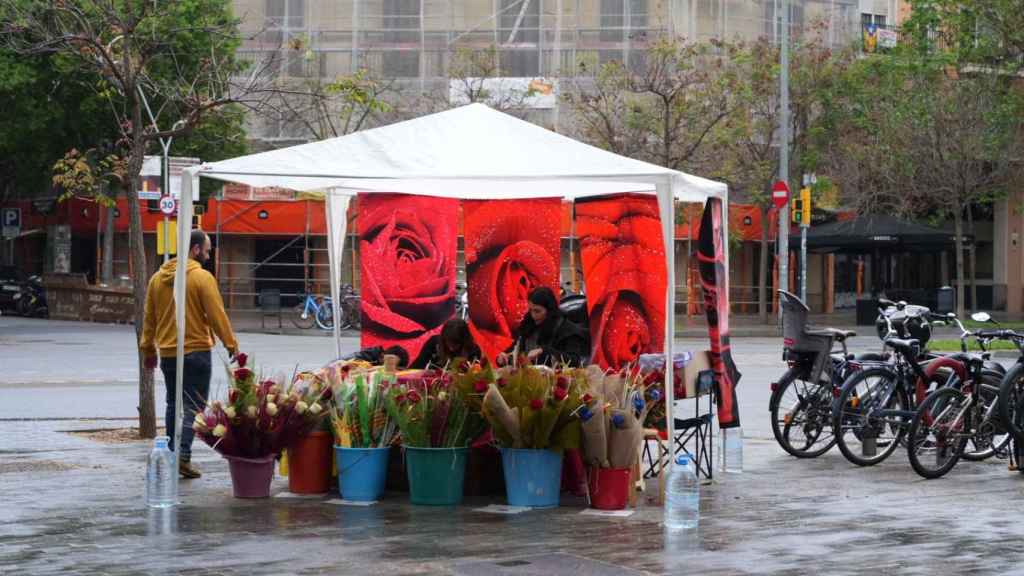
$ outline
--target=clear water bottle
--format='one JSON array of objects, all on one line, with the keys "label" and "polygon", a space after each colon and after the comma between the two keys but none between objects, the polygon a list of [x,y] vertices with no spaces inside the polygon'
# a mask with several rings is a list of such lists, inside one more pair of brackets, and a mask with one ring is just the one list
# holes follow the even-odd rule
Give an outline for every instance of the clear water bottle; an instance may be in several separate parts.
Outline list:
[{"label": "clear water bottle", "polygon": [[696,528],[699,521],[699,482],[687,455],[680,455],[669,473],[664,512],[664,527],[671,532]]},{"label": "clear water bottle", "polygon": [[740,427],[729,428],[721,429],[721,454],[722,470],[727,473],[734,474],[741,474],[743,471],[743,446],[742,431]]},{"label": "clear water bottle", "polygon": [[175,505],[177,500],[175,458],[174,454],[169,450],[169,439],[166,435],[155,438],[154,447],[148,458],[146,493],[146,501],[148,506],[155,508],[167,508]]}]

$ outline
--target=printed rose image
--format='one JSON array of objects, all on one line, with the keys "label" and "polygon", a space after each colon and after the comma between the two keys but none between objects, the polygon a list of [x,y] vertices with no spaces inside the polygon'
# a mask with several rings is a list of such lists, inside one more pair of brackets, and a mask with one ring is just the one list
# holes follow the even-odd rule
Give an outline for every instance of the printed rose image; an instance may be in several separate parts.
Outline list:
[{"label": "printed rose image", "polygon": [[400,345],[413,359],[417,356],[426,340],[439,332],[443,323],[454,314],[456,266],[458,201],[453,199],[397,194],[365,194],[359,196],[359,232],[361,273],[362,347]]},{"label": "printed rose image", "polygon": [[466,270],[469,293],[469,327],[483,354],[492,360],[512,344],[515,331],[528,308],[527,296],[535,286],[548,286],[558,293],[561,200],[557,198],[542,199],[463,201]]},{"label": "printed rose image", "polygon": [[667,280],[663,240],[656,197],[623,195],[576,202],[576,224],[584,275],[593,351],[591,362],[606,368],[617,369],[636,360],[641,353],[661,352],[664,340],[665,300]]}]

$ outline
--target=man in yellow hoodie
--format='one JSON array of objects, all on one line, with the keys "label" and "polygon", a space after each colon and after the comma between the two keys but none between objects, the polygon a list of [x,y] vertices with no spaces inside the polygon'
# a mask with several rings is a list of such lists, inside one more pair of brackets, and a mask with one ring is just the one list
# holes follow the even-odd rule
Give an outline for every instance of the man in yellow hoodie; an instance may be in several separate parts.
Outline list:
[{"label": "man in yellow hoodie", "polygon": [[[191,447],[194,437],[193,424],[196,412],[203,410],[208,396],[212,370],[211,351],[215,344],[214,333],[220,339],[232,357],[238,352],[238,344],[231,328],[215,278],[201,266],[209,259],[211,243],[207,234],[199,229],[191,232],[186,277],[186,330],[184,342],[183,397],[184,403],[182,441],[182,452],[179,459],[179,473],[184,478],[197,478],[202,475],[191,462]],[[168,261],[152,276],[147,288],[143,331],[140,347],[146,356],[146,368],[152,370],[156,367],[158,351],[166,388],[166,427],[173,451],[174,443],[177,334],[173,288],[177,262],[176,258]]]}]

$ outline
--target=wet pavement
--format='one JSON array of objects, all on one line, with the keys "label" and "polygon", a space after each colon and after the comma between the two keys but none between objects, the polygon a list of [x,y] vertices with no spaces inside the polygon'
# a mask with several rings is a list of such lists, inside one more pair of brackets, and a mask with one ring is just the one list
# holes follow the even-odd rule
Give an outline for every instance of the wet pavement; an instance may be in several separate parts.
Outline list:
[{"label": "wet pavement", "polygon": [[[143,504],[146,443],[103,444],[65,431],[128,426],[130,421],[91,420],[104,405],[115,418],[132,416],[135,392],[131,384],[75,382],[75,373],[94,374],[133,350],[121,330],[49,323],[29,327],[0,323],[0,574],[434,574],[502,576],[506,574],[1002,574],[1022,572],[1024,524],[1015,517],[1024,499],[1024,476],[1006,471],[1006,461],[963,462],[945,478],[926,482],[912,472],[901,450],[880,466],[861,469],[848,464],[836,450],[812,461],[790,458],[770,440],[766,410],[768,383],[781,373],[777,338],[736,339],[737,362],[744,375],[739,390],[745,437],[744,475],[721,475],[701,489],[701,516],[699,529],[667,536],[661,526],[661,510],[643,495],[630,518],[582,517],[583,500],[566,496],[558,508],[498,516],[475,509],[504,499],[474,497],[454,509],[411,506],[405,493],[389,492],[373,507],[346,507],[326,502],[330,497],[252,501],[233,499],[226,463],[204,444],[196,443],[194,457],[205,476],[182,484],[182,505],[167,511],[148,510]],[[320,348],[303,338],[267,336],[258,355],[316,364],[332,352],[328,338]],[[68,382],[18,381],[8,375],[12,367],[47,361],[50,373],[67,375]],[[287,480],[277,475],[271,488],[275,496],[287,492]],[[44,350],[77,350],[72,359],[47,355]],[[52,339],[49,349],[32,341]],[[35,420],[18,416],[32,408]],[[71,347],[58,342],[85,342]]]}]

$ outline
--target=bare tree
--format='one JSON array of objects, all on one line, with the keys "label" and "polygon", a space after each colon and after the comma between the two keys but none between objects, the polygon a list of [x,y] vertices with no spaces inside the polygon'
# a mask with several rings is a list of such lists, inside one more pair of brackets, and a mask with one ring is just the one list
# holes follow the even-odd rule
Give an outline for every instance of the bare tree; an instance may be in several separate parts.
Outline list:
[{"label": "bare tree", "polygon": [[733,45],[723,42],[691,43],[681,39],[661,38],[646,51],[643,65],[632,67],[613,61],[600,68],[592,83],[578,80],[571,83],[564,96],[575,114],[579,135],[586,141],[609,150],[678,170],[690,169],[715,127],[724,120],[737,105],[734,89],[737,79],[729,65]]},{"label": "bare tree", "polygon": [[[147,280],[147,268],[137,191],[141,188],[140,174],[145,154],[158,139],[187,134],[215,110],[234,104],[259,110],[270,92],[270,63],[252,62],[247,66],[235,59],[234,51],[239,41],[235,19],[230,16],[230,5],[224,0],[184,0],[177,2],[154,2],[150,0],[57,0],[39,1],[0,0],[0,42],[21,54],[56,54],[73,60],[83,69],[95,72],[95,88],[108,100],[111,119],[119,128],[124,143],[130,219],[130,256],[137,336],[141,336]],[[139,403],[140,435],[154,437],[156,427],[153,376],[144,366],[144,356],[140,349],[138,366],[140,375]]]}]

